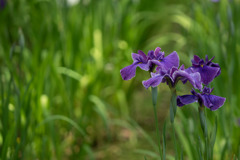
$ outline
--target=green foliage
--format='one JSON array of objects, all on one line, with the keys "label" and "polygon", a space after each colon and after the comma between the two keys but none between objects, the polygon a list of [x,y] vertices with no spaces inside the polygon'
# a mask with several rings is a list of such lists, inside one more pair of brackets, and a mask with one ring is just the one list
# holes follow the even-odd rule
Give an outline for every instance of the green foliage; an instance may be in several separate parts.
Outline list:
[{"label": "green foliage", "polygon": [[[214,62],[219,63],[222,68],[222,74],[213,82],[214,94],[228,98],[225,105],[217,111],[213,112],[206,110],[206,120],[210,137],[209,142],[213,149],[210,153],[211,159],[240,159],[239,137],[240,133],[238,121],[240,117],[240,87],[239,83],[240,79],[238,72],[240,68],[240,23],[239,19],[240,5],[238,0],[222,0],[218,3],[214,3],[209,0],[193,1],[188,0],[180,1],[171,1],[166,0],[156,1],[140,0],[81,0],[75,5],[71,5],[65,0],[30,0],[12,1],[8,0],[5,8],[0,9],[0,137],[0,159],[134,159],[159,159],[157,144],[153,133],[154,121],[151,104],[151,98],[141,84],[142,76],[146,79],[150,76],[137,70],[136,79],[126,82],[120,77],[119,70],[131,63],[131,52],[136,52],[138,48],[145,52],[158,46],[162,48],[166,53],[176,50],[186,67],[190,67],[190,60],[195,53],[203,57],[206,53],[210,57],[215,56]],[[173,139],[170,126],[167,122],[158,136],[162,135],[162,152],[164,159],[172,159],[176,157],[180,159],[204,159],[205,148],[199,120],[197,114],[197,105],[177,108],[174,124],[177,139]],[[162,126],[168,114],[170,94],[163,86],[158,93],[156,109],[158,116],[159,125]],[[122,146],[125,140],[127,145],[123,145],[135,155],[130,158],[120,152],[117,157],[111,154],[116,153],[111,150],[110,154],[102,156],[99,151],[101,147],[112,145]],[[177,94],[187,93],[179,84]],[[127,139],[121,140],[122,133]]]}]

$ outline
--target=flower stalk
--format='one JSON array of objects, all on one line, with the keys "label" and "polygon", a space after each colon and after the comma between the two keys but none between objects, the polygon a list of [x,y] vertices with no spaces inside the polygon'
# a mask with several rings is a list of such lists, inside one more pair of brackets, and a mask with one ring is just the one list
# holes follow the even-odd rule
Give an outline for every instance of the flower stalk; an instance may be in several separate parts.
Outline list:
[{"label": "flower stalk", "polygon": [[158,145],[159,153],[162,160],[162,153],[161,148],[160,135],[158,122],[157,111],[156,106],[157,102],[157,98],[158,94],[157,87],[151,87],[152,91],[152,100],[153,104],[154,114],[156,129],[156,133]]},{"label": "flower stalk", "polygon": [[177,98],[176,89],[174,88],[171,89],[171,93],[170,108],[170,120],[172,124],[174,123],[174,119],[176,114],[177,107],[176,98]]},{"label": "flower stalk", "polygon": [[206,133],[208,133],[207,128],[206,118],[205,115],[204,110],[204,106],[201,104],[199,104],[199,109],[198,107],[199,113],[199,115],[201,127],[205,138],[206,138],[208,134]]},{"label": "flower stalk", "polygon": [[198,111],[199,109],[199,114],[200,122],[204,137],[205,143],[205,156],[207,160],[210,159],[209,154],[209,148],[210,146],[208,144],[208,132],[206,119],[204,111],[204,105],[201,103],[199,103],[199,106]]}]

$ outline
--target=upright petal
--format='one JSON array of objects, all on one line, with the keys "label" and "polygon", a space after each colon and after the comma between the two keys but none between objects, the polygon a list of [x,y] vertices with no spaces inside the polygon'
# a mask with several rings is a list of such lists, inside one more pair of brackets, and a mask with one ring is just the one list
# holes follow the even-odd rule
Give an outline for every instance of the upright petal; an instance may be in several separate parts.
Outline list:
[{"label": "upright petal", "polygon": [[222,106],[225,102],[226,98],[213,95],[204,94],[203,96],[202,94],[203,103],[206,107],[211,109],[212,111],[215,110],[216,110]]},{"label": "upright petal", "polygon": [[176,51],[173,52],[161,60],[163,61],[159,62],[161,63],[161,66],[162,64],[165,68],[167,70],[171,69],[173,67],[177,67],[178,69],[179,65],[179,57]]},{"label": "upright petal", "polygon": [[157,47],[154,52],[155,57],[158,57],[158,55],[161,50],[161,48],[159,47]]},{"label": "upright petal", "polygon": [[151,50],[149,52],[148,50],[148,55],[147,55],[149,58],[149,60],[154,59],[155,55],[154,57],[154,52],[155,51]]},{"label": "upright petal", "polygon": [[147,59],[147,57],[143,51],[139,50],[138,49],[138,54],[142,56],[144,58],[142,59]]},{"label": "upright petal", "polygon": [[162,52],[160,47],[157,47],[154,52],[155,59],[158,60],[162,60],[164,57],[164,52]]},{"label": "upright petal", "polygon": [[199,56],[195,55],[194,56],[194,57],[191,61],[193,66],[198,65],[199,65],[200,60],[201,60]]},{"label": "upright petal", "polygon": [[177,99],[177,104],[180,108],[181,107],[183,106],[191,103],[196,102],[198,101],[198,97],[194,95],[185,95],[181,96],[178,96]]},{"label": "upright petal", "polygon": [[164,77],[165,76],[157,75],[153,75],[153,77],[147,80],[142,82],[142,83],[147,90],[150,86],[152,87],[155,87],[159,85],[162,81]]},{"label": "upright petal", "polygon": [[132,58],[135,63],[139,63],[139,62],[143,63],[147,63],[147,58],[143,56],[140,54],[132,53]]},{"label": "upright petal", "polygon": [[133,78],[134,76],[135,78],[137,64],[135,63],[133,63],[133,64],[126,67],[120,70],[120,74],[121,74],[123,80],[129,80]]}]

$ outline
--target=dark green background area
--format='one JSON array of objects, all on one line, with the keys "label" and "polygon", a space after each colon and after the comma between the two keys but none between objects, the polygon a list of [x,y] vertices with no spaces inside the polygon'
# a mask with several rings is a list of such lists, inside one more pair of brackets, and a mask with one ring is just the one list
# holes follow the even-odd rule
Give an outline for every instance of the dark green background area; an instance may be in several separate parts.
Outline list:
[{"label": "dark green background area", "polygon": [[[214,62],[221,66],[222,72],[209,86],[214,88],[213,94],[227,98],[223,107],[213,112],[206,109],[207,122],[210,135],[217,116],[217,133],[213,156],[215,160],[222,159],[240,159],[240,23],[240,0],[221,0],[216,3],[209,0],[158,0],[154,1],[146,0],[81,0],[72,6],[67,0],[7,0],[6,5],[0,9],[0,159],[38,159],[42,160],[48,159],[55,160],[64,159],[128,160],[153,159],[158,159],[154,117],[151,98],[151,92],[143,87],[142,81],[149,78],[149,73],[138,69],[135,79],[123,81],[120,75],[120,69],[132,63],[131,53],[136,53],[139,49],[146,52],[160,46],[166,55],[176,50],[181,62],[186,68],[191,66],[192,55],[198,55],[203,59],[207,54],[210,58],[215,56]],[[197,103],[178,108],[175,122],[178,154],[182,153],[184,159],[198,159],[199,148],[204,148],[200,142],[203,138],[198,116]],[[161,130],[166,121],[167,159],[174,159],[175,155],[169,116],[170,90],[166,84],[161,84],[158,89],[158,118]],[[189,82],[185,85],[178,83],[177,88],[177,95],[189,94],[192,86]]]}]

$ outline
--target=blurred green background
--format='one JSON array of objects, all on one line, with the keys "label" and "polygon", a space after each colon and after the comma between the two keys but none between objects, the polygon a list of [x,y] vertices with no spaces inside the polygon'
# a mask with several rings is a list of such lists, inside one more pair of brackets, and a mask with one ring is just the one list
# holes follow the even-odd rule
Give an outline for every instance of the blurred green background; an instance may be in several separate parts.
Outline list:
[{"label": "blurred green background", "polygon": [[[178,51],[181,63],[190,68],[192,58],[195,53],[204,59],[206,53],[210,57],[215,56],[214,62],[219,63],[222,69],[222,73],[211,85],[214,89],[214,94],[227,98],[223,107],[213,112],[206,110],[210,132],[217,116],[218,128],[213,155],[214,159],[240,159],[240,23],[240,0],[220,0],[216,3],[209,0],[163,0],[159,1],[139,0],[34,0],[0,0],[0,126],[0,159],[24,159],[28,160],[37,159],[51,159],[122,160],[130,160],[151,159],[158,159],[154,119],[151,98],[151,92],[143,87],[141,81],[149,78],[148,73],[137,69],[136,77],[129,81],[123,81],[120,75],[120,69],[132,63],[131,53],[136,53],[139,49],[146,52],[160,46],[167,56],[173,51]],[[183,155],[183,159],[198,159],[199,139],[203,139],[198,117],[197,104],[193,104],[178,109],[175,121],[178,151]],[[168,87],[162,83],[159,88],[158,104],[157,106],[160,129],[166,121],[167,159],[174,159],[174,150],[169,121],[169,109],[170,93]],[[180,83],[177,87],[179,95],[190,92],[191,84],[186,88]]]}]

